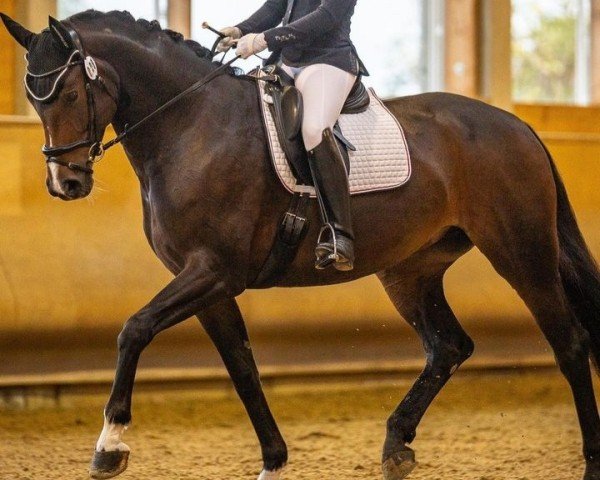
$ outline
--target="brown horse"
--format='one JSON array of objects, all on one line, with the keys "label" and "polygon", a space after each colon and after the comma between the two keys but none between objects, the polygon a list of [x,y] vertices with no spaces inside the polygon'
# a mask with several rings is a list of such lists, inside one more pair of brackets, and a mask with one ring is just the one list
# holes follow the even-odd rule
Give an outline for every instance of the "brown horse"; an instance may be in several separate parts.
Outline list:
[{"label": "brown horse", "polygon": [[[402,480],[416,464],[409,445],[428,406],[461,363],[471,355],[474,344],[460,326],[445,299],[442,280],[447,269],[463,254],[476,245],[525,301],[553,349],[559,366],[571,386],[581,427],[586,468],[584,480],[600,480],[600,426],[588,358],[600,359],[600,275],[578,228],[563,185],[547,150],[529,127],[509,113],[460,96],[440,93],[400,98],[386,103],[405,128],[413,159],[413,179],[401,189],[352,197],[352,208],[356,237],[356,267],[353,272],[315,271],[313,253],[319,223],[316,204],[310,206],[311,227],[296,258],[278,285],[289,287],[341,283],[376,273],[400,313],[420,334],[428,357],[425,369],[389,419],[383,454],[383,471],[385,480]],[[129,421],[132,392],[139,355],[156,334],[196,314],[218,349],[259,437],[264,464],[260,479],[277,479],[287,460],[287,448],[265,401],[245,328],[235,297],[252,286],[271,248],[277,224],[290,198],[272,171],[254,83],[230,73],[221,76],[125,137],[123,145],[140,182],[146,234],[151,247],[175,277],[154,299],[126,322],[118,340],[118,364],[113,388],[105,410],[105,426],[97,445],[91,469],[93,478],[109,478],[125,470],[129,449],[120,438]],[[28,50],[30,74],[27,79],[29,97],[43,121],[47,147],[49,193],[69,201],[87,196],[92,187],[92,169],[88,149],[111,122],[119,133],[216,68],[207,50],[153,23],[135,20],[127,13],[84,12],[61,22],[51,20],[50,28],[36,35],[3,15],[10,34]]]}]

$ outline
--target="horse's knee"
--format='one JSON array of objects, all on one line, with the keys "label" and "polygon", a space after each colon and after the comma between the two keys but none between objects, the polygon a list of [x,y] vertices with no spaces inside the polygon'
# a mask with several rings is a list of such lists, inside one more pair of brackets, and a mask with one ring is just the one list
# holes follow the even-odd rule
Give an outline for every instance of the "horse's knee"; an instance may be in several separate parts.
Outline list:
[{"label": "horse's knee", "polygon": [[118,336],[117,341],[119,350],[143,350],[151,341],[153,337],[151,329],[141,320],[134,316],[126,322]]}]

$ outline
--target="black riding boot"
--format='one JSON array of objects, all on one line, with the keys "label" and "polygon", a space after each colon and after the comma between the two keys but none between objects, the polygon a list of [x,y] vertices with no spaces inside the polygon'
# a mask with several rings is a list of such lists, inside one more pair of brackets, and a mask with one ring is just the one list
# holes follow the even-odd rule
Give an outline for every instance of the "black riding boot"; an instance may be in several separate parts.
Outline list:
[{"label": "black riding boot", "polygon": [[342,155],[332,130],[328,128],[323,131],[322,142],[309,152],[309,164],[315,187],[323,224],[315,251],[316,255],[315,269],[323,269],[332,264],[337,269],[343,271],[353,270],[354,256],[354,240],[350,210],[350,202],[348,178]]}]

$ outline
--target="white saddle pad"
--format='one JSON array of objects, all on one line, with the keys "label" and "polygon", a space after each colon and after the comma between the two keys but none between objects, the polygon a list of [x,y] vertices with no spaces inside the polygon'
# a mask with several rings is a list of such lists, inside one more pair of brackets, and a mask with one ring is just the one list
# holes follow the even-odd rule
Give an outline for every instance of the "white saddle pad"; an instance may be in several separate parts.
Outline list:
[{"label": "white saddle pad", "polygon": [[[356,147],[356,151],[349,151],[350,165],[349,185],[351,195],[391,189],[401,186],[409,180],[411,173],[410,155],[402,127],[370,87],[369,92],[371,99],[370,107],[363,113],[341,115],[339,122],[344,136]],[[264,82],[258,81],[260,92],[261,106],[268,137],[271,155],[275,171],[286,189],[291,192],[295,191],[297,182],[279,142],[274,121],[268,104],[271,99],[264,91]]]}]

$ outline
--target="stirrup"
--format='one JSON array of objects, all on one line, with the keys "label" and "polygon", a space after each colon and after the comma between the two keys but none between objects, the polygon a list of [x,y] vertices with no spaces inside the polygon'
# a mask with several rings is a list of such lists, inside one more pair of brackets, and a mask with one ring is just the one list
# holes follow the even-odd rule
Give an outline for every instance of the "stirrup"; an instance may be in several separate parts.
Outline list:
[{"label": "stirrup", "polygon": [[[317,245],[315,251],[316,256],[315,267],[318,270],[322,270],[332,265],[339,271],[349,271],[353,269],[353,261],[338,251],[338,243],[335,230],[331,224],[327,222],[321,229],[317,241]],[[331,242],[326,242],[322,241],[323,235],[328,230],[331,237]]]},{"label": "stirrup", "polygon": [[[337,241],[334,228],[329,222],[328,224],[323,225],[318,236],[317,245],[315,252],[316,257],[315,268],[319,270],[323,270],[332,264],[339,261],[339,255],[337,251]],[[329,231],[332,239],[331,244],[322,241],[323,236],[326,231]],[[324,255],[318,255],[317,252],[320,247],[329,252]],[[330,244],[334,248],[330,249]]]}]

